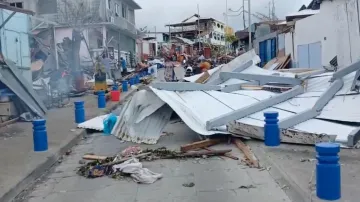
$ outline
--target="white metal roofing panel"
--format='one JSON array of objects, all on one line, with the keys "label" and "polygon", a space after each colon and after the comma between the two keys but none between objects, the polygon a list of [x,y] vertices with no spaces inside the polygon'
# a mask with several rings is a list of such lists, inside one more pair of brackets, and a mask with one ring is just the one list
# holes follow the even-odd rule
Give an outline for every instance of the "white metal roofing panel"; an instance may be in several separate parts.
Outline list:
[{"label": "white metal roofing panel", "polygon": [[[332,84],[329,82],[332,77],[332,73],[324,73],[324,74],[317,76],[319,77],[312,78],[307,80],[306,91],[309,92],[323,92]],[[342,89],[337,93],[337,95],[352,94],[356,93],[354,92],[352,92],[351,89],[352,83],[355,77],[356,72],[354,72],[352,73],[347,75],[343,77],[344,85]]]},{"label": "white metal roofing panel", "polygon": [[360,95],[347,95],[345,96],[337,96],[330,101],[324,108],[321,113],[317,118],[319,118],[331,120],[337,120],[347,122],[354,122],[359,123],[360,121],[360,106],[359,108],[360,100]]},{"label": "white metal roofing panel", "polygon": [[281,109],[292,112],[299,113],[312,108],[315,104],[317,101],[319,97],[309,97],[305,98],[293,98],[279,104],[272,106],[275,108]]},{"label": "white metal roofing panel", "polygon": [[247,96],[252,98],[258,100],[258,101],[263,100],[270,98],[275,95],[277,94],[269,91],[261,90],[238,90],[240,91],[235,91],[231,93],[233,94],[237,94]]},{"label": "white metal roofing panel", "polygon": [[220,86],[224,86],[236,84],[241,84],[249,82],[245,80],[242,80],[233,78],[231,79],[230,79],[226,81],[221,84],[220,85]]},{"label": "white metal roofing panel", "polygon": [[284,77],[289,77],[294,78],[295,76],[295,74],[290,72],[282,72],[270,70],[264,69],[259,67],[255,65],[254,65],[250,67],[241,72],[242,73],[250,74],[265,75],[274,75]]},{"label": "white metal roofing panel", "polygon": [[258,102],[258,99],[254,99],[253,97],[246,96],[238,94],[225,93],[216,91],[208,91],[205,93],[207,93],[212,96],[212,98],[217,100],[227,106],[232,109],[231,111],[239,109],[246,107],[250,105]]},{"label": "white metal roofing panel", "polygon": [[82,123],[78,124],[78,128],[89,129],[100,131],[103,131],[104,129],[103,120],[109,115],[100,115],[102,116],[98,116]]}]

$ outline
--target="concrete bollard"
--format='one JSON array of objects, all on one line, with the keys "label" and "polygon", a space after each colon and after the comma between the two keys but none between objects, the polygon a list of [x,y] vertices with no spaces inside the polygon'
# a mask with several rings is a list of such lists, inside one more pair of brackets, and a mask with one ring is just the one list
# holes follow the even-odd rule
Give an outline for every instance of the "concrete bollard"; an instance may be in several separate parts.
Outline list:
[{"label": "concrete bollard", "polygon": [[280,131],[278,123],[278,112],[264,112],[265,121],[264,130],[264,139],[265,145],[271,147],[275,147],[280,145]]},{"label": "concrete bollard", "polygon": [[105,92],[103,91],[98,91],[98,108],[102,109],[105,108],[106,108],[106,101]]},{"label": "concrete bollard", "polygon": [[128,83],[126,80],[122,82],[122,92],[127,92],[128,90]]},{"label": "concrete bollard", "polygon": [[74,102],[75,110],[74,108],[75,114],[75,123],[79,124],[85,122],[85,116],[84,101],[76,101]]},{"label": "concrete bollard", "polygon": [[340,152],[340,145],[335,143],[317,143],[316,146],[317,157],[318,162],[316,166],[316,187],[317,197],[323,200],[327,200],[332,201],[341,199],[341,172],[338,153]]},{"label": "concrete bollard", "polygon": [[46,120],[42,119],[38,119],[40,120],[34,120],[33,123],[33,137],[34,151],[36,152],[40,152],[47,151],[48,149],[48,143],[46,125]]}]

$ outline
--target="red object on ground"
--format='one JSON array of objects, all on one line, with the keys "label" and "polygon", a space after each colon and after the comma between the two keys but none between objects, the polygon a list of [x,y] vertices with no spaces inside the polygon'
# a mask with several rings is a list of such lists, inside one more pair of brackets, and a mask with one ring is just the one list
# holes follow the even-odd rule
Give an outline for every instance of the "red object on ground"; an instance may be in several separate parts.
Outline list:
[{"label": "red object on ground", "polygon": [[111,101],[116,102],[120,101],[120,91],[118,90],[112,90],[111,93]]}]

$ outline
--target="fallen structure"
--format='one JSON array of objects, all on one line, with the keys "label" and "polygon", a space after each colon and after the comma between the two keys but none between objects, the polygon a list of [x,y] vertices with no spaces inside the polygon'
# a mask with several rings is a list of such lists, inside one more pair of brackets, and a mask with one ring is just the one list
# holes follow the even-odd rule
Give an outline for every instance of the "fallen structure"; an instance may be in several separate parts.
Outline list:
[{"label": "fallen structure", "polygon": [[360,68],[360,62],[344,68],[336,72],[328,72],[308,69],[294,73],[290,71],[284,72],[263,69],[255,65],[260,62],[253,50],[236,58],[232,61],[211,71],[205,84],[192,83],[203,75],[196,75],[185,79],[191,83],[153,83],[147,90],[139,91],[123,108],[112,134],[122,139],[139,143],[155,144],[160,137],[162,131],[171,116],[172,110],[177,113],[187,126],[199,134],[207,136],[215,134],[230,134],[259,139],[264,139],[263,127],[264,123],[263,112],[268,111],[279,111],[279,123],[281,130],[281,142],[304,144],[312,144],[323,141],[335,141],[347,147],[353,147],[359,139],[359,118],[360,110],[356,105],[360,99],[359,93],[355,91],[358,72]]}]

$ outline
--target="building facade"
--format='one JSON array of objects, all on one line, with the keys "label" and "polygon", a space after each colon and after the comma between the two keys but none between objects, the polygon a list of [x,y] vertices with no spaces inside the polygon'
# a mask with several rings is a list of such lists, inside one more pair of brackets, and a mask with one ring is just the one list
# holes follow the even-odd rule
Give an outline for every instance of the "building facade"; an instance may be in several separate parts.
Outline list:
[{"label": "building facade", "polygon": [[184,38],[189,39],[195,42],[200,42],[206,44],[222,46],[225,46],[225,40],[226,28],[225,24],[212,18],[203,18],[197,19],[193,21],[166,25],[169,27],[169,32],[172,37],[180,37]]},{"label": "building facade", "polygon": [[[83,34],[88,46],[90,54],[96,54],[105,47],[113,47],[118,50],[125,52],[135,52],[137,34],[137,30],[135,24],[135,10],[142,8],[133,0],[7,0],[12,6],[21,6],[24,8],[35,11],[37,17],[48,21],[57,23],[56,28],[60,32],[57,34],[67,37],[72,37],[65,33],[71,33],[73,18],[79,18],[83,19]],[[32,20],[32,27],[38,29],[44,28],[48,26],[46,23],[42,25],[43,20]],[[83,16],[76,16],[72,14],[75,13],[79,10],[81,10],[75,6],[82,7],[84,14]],[[83,10],[85,6],[87,10]]]}]

